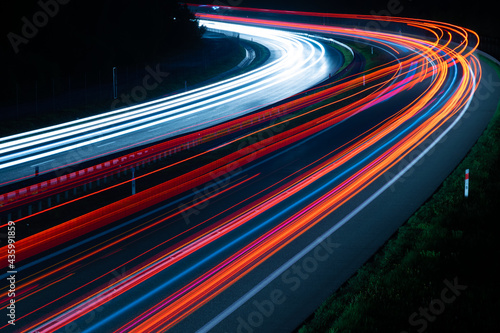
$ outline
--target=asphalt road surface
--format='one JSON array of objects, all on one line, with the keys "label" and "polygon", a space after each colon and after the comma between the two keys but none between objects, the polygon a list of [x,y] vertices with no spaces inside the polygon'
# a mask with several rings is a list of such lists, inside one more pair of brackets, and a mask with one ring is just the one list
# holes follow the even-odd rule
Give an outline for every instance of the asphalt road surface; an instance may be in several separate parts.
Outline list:
[{"label": "asphalt road surface", "polygon": [[[31,258],[22,264],[17,274],[19,295],[16,307],[20,329],[66,332],[134,332],[170,330],[174,332],[291,332],[325,299],[362,265],[433,192],[464,156],[485,128],[499,101],[500,77],[486,62],[481,62],[482,79],[476,92],[463,90],[466,76],[475,88],[474,70],[458,65],[459,61],[442,62],[441,74],[436,69],[441,61],[425,54],[423,62],[431,65],[419,66],[417,60],[410,60],[385,82],[389,84],[346,119],[312,133],[306,131],[294,135],[301,138],[261,158],[252,160],[192,191],[185,193],[143,212],[117,222]],[[440,88],[422,105],[415,103],[437,83]],[[414,49],[398,52],[396,64],[403,64]],[[447,114],[449,103],[454,98],[463,103]],[[275,132],[276,136],[291,130],[285,126]],[[446,61],[455,58],[436,50]],[[3,296],[2,307],[9,300]],[[393,46],[384,46],[389,53]],[[419,112],[411,113],[417,105]]]}]

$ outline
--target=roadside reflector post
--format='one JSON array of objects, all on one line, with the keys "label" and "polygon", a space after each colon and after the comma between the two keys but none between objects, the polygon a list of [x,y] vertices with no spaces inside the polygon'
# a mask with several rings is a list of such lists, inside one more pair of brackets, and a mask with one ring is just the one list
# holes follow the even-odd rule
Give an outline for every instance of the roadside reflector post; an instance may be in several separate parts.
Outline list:
[{"label": "roadside reflector post", "polygon": [[469,194],[469,170],[468,168],[465,172],[465,197],[468,198]]}]

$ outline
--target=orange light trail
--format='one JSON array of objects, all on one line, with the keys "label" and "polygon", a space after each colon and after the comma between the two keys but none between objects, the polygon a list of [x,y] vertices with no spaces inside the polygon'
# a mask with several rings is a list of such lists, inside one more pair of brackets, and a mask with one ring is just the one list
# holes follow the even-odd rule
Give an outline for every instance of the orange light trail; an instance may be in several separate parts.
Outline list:
[{"label": "orange light trail", "polygon": [[[341,27],[223,16],[198,13],[200,18],[288,29],[303,30],[369,41],[398,56],[397,60],[349,77],[284,105],[290,112],[311,106],[307,112],[295,114],[248,134],[242,134],[200,155],[237,143],[254,135],[316,115],[314,119],[277,132],[272,136],[244,146],[235,152],[162,184],[17,242],[19,260],[24,260],[150,207],[213,180],[214,176],[229,173],[313,136],[404,92],[421,90],[408,104],[348,142],[259,192],[248,196],[247,202],[230,208],[233,212],[183,240],[177,240],[152,258],[146,259],[110,285],[101,286],[36,322],[25,326],[22,331],[52,332],[65,326],[104,304],[125,294],[154,276],[200,251],[208,245],[263,216],[285,202],[298,199],[312,187],[324,182],[333,184],[310,202],[276,224],[183,286],[122,325],[116,332],[156,332],[170,329],[248,274],[262,263],[329,216],[334,211],[371,185],[444,126],[456,118],[468,103],[481,77],[481,67],[473,52],[478,44],[478,36],[472,31],[444,23],[391,17],[391,21],[417,28],[430,33],[436,38],[432,41],[409,36]],[[201,203],[207,202],[259,178],[261,174],[253,174],[196,203],[136,228],[131,232],[114,237],[84,253],[76,255],[55,268],[25,279],[23,302],[37,294],[34,288],[47,279],[46,288],[59,282],[56,273],[64,274],[72,267],[138,237],[149,229],[164,223]],[[367,20],[366,16],[352,15],[321,14],[331,17]],[[340,97],[320,107],[314,104],[334,97]],[[98,281],[110,272],[106,272],[86,284]],[[247,116],[244,121],[251,125],[255,116]],[[207,134],[223,131],[224,125],[216,130],[207,130]],[[5,304],[6,292],[0,295],[0,304]],[[161,243],[173,242],[177,235]],[[294,15],[306,15],[305,13],[285,12]],[[209,220],[188,229],[194,230]],[[3,252],[0,260],[7,263]],[[138,260],[142,254],[126,262]],[[230,123],[234,131],[236,123]]]}]

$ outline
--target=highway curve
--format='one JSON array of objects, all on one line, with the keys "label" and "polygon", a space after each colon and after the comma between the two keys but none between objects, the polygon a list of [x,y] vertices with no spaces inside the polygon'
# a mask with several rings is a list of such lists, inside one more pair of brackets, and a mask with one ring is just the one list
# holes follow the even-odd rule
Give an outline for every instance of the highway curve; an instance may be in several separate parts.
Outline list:
[{"label": "highway curve", "polygon": [[[211,152],[235,144],[239,149],[221,158],[206,175],[207,181],[153,205],[147,202],[158,194],[167,195],[172,188],[158,186],[130,198],[142,198],[129,203],[142,208],[129,215],[108,206],[66,223],[82,231],[52,247],[50,238],[65,238],[51,229],[18,242],[32,252],[18,265],[16,303],[18,331],[142,332],[276,332],[293,330],[333,291],[341,285],[427,198],[464,156],[488,123],[498,99],[487,93],[500,82],[490,67],[477,58],[477,35],[472,31],[443,23],[399,18],[390,19],[403,31],[384,32],[354,29],[347,22],[368,20],[364,16],[327,14],[341,22],[346,19],[346,26],[291,22],[296,18],[316,14],[276,12],[276,20],[198,13],[201,18],[215,22],[231,22],[307,33],[379,50],[391,60],[381,66],[327,83],[298,100],[308,106],[304,110],[275,120],[267,126],[220,143]],[[84,226],[100,216],[118,216],[113,222],[87,232]],[[5,307],[10,300],[5,288],[0,303]],[[12,329],[5,324],[0,331]]]},{"label": "highway curve", "polygon": [[[270,50],[271,55],[264,65],[254,70],[229,79],[183,93],[134,106],[122,108],[95,116],[6,137],[0,138],[0,171],[2,175],[1,185],[34,176],[36,167],[41,174],[110,154],[159,141],[186,133],[196,131],[243,115],[279,101],[309,88],[325,80],[342,65],[343,57],[336,49],[324,47],[320,42],[294,33],[227,23],[202,21],[208,28],[221,32],[239,33],[240,38],[258,42]],[[151,70],[151,76],[169,75],[156,68]]]}]

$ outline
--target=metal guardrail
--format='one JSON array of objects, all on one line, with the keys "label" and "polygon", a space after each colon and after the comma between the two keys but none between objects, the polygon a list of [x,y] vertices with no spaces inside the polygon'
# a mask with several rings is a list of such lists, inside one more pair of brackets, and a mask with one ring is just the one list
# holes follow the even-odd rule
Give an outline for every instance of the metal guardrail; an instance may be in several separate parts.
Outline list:
[{"label": "metal guardrail", "polygon": [[294,111],[300,103],[296,101],[291,101],[282,106],[269,109],[224,123],[159,144],[143,149],[76,171],[6,193],[0,195],[0,212],[6,211],[65,191],[72,188],[118,173],[136,166],[145,161],[157,159],[170,156],[181,151],[186,150],[221,137],[259,124]]}]

